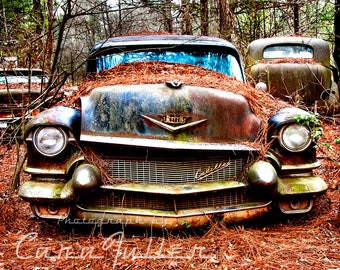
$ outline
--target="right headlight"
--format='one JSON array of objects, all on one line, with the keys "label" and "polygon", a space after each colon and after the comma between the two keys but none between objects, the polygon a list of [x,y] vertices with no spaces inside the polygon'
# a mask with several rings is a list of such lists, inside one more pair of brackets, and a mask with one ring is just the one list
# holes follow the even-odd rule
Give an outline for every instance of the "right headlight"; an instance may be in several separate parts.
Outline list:
[{"label": "right headlight", "polygon": [[67,139],[68,139],[67,135],[63,129],[58,127],[53,127],[47,126],[49,127],[41,127],[36,130],[33,135],[33,143],[37,151],[43,155],[49,157],[53,157],[61,153],[65,148],[67,144]]},{"label": "right headlight", "polygon": [[279,135],[279,141],[281,146],[287,150],[293,152],[299,152],[303,151],[310,146],[310,145],[312,141],[311,131],[306,127],[302,125],[298,124],[291,124],[282,128]]}]

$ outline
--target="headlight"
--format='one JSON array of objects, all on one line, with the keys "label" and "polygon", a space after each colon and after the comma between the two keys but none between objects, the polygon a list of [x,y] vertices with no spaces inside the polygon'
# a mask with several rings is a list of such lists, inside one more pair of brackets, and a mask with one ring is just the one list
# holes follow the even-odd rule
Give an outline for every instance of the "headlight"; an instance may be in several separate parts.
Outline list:
[{"label": "headlight", "polygon": [[43,155],[50,157],[56,156],[57,155],[62,152],[65,148],[67,143],[67,136],[64,130],[60,128],[54,127],[40,127],[34,132],[33,139],[33,143],[38,152],[39,152]]},{"label": "headlight", "polygon": [[298,124],[290,124],[292,125],[288,125],[281,129],[279,139],[279,141],[282,147],[283,147],[287,150],[293,152],[300,152],[304,150],[310,145],[312,141],[311,134],[310,130],[306,127]]}]

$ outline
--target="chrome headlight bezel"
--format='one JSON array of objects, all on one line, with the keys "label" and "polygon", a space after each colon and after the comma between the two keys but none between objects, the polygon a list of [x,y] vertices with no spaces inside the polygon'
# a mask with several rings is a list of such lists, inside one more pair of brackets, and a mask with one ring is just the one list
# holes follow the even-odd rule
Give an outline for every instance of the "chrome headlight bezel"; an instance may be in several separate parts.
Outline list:
[{"label": "chrome headlight bezel", "polygon": [[306,126],[295,123],[291,124],[289,124],[281,128],[280,132],[279,133],[279,142],[281,146],[282,147],[287,150],[287,151],[296,153],[297,152],[301,152],[305,150],[311,145],[312,141],[312,137],[311,130]]},{"label": "chrome headlight bezel", "polygon": [[44,126],[36,129],[33,134],[33,144],[36,150],[42,155],[48,157],[54,157],[58,155],[63,152],[67,145],[68,140],[68,136],[64,129],[60,127],[50,126]]}]

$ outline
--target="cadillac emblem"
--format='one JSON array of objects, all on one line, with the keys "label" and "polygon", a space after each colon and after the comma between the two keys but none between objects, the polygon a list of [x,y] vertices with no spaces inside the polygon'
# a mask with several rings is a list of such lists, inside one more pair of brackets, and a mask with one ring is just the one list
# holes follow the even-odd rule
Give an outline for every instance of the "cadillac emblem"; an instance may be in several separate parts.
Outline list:
[{"label": "cadillac emblem", "polygon": [[190,117],[191,116],[186,116],[182,114],[178,113],[168,113],[166,114],[160,114],[159,116],[161,117],[161,121],[164,123],[172,125],[178,125],[185,124],[186,122]]},{"label": "cadillac emblem", "polygon": [[171,132],[177,132],[197,125],[203,122],[207,121],[207,119],[201,117],[195,116],[188,114],[173,112],[166,112],[168,113],[164,113],[156,115],[157,116],[151,115],[142,115],[143,118],[148,120],[153,123]]}]

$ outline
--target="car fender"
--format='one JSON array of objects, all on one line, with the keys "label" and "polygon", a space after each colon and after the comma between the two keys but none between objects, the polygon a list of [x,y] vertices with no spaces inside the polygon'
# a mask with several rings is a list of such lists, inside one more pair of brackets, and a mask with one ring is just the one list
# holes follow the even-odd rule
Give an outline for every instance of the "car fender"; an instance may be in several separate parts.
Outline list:
[{"label": "car fender", "polygon": [[27,137],[31,130],[38,126],[61,126],[71,131],[76,138],[79,138],[80,123],[81,119],[80,115],[81,115],[79,110],[72,108],[65,107],[61,106],[57,106],[46,110],[35,116],[28,122],[25,128],[25,138]]}]

